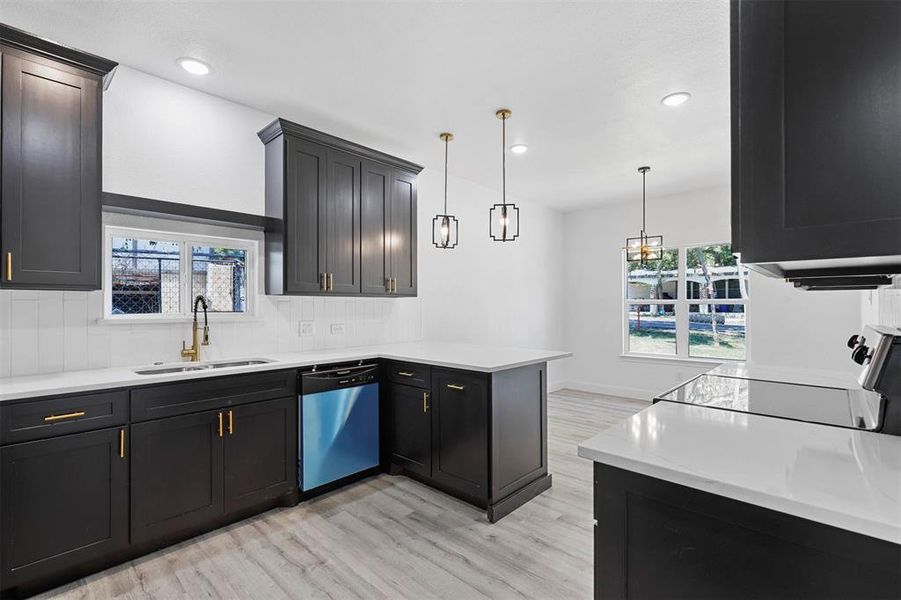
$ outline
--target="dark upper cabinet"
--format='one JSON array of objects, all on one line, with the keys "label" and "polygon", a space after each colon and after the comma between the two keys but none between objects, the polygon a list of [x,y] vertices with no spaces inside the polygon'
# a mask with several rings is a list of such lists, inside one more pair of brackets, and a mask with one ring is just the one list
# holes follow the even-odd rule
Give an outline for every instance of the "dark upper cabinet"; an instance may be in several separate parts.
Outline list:
[{"label": "dark upper cabinet", "polygon": [[326,254],[325,270],[329,292],[349,294],[360,293],[361,288],[360,269],[361,230],[360,221],[361,200],[360,185],[361,159],[350,154],[329,149],[327,153],[328,176],[327,181],[328,192],[324,214]]},{"label": "dark upper cabinet", "polygon": [[177,536],[186,531],[199,531],[224,514],[223,469],[223,440],[224,414],[220,411],[209,411],[134,424],[131,428],[132,436],[131,509],[131,540],[134,545]]},{"label": "dark upper cabinet", "polygon": [[483,501],[488,500],[488,431],[489,407],[487,377],[481,374],[447,369],[432,369],[431,415],[432,421],[432,477],[435,481],[471,498]]},{"label": "dark upper cabinet", "polygon": [[2,152],[0,208],[0,244],[2,268],[0,287],[28,289],[99,289],[101,285],[101,116],[103,79],[116,65],[110,61],[54,45],[14,29],[0,25],[0,53],[2,57]]},{"label": "dark upper cabinet", "polygon": [[792,278],[797,276],[892,273],[901,268],[901,119],[901,3],[888,1],[794,1],[764,2],[732,0],[732,193],[733,247],[744,261],[772,274]]},{"label": "dark upper cabinet", "polygon": [[390,231],[390,206],[393,176],[393,171],[390,167],[370,161],[364,161],[362,167],[362,190],[361,213],[362,235],[362,293],[368,295],[383,295],[388,293],[391,268],[391,257],[386,233]]},{"label": "dark upper cabinet", "polygon": [[234,513],[295,491],[297,487],[297,399],[292,397],[238,406],[225,412],[224,435],[225,445],[224,468],[225,513]]},{"label": "dark upper cabinet", "polygon": [[392,283],[390,293],[396,295],[415,296],[417,292],[417,200],[416,177],[413,173],[395,170],[392,176],[389,219],[390,259]]},{"label": "dark upper cabinet", "polygon": [[258,133],[265,145],[266,167],[266,286],[268,294],[377,295],[416,295],[416,175],[422,170],[419,166],[364,147],[284,120],[278,119]]},{"label": "dark upper cabinet", "polygon": [[3,589],[39,585],[80,564],[102,559],[128,546],[128,451],[124,444],[126,428],[110,428],[0,447],[0,527]]},{"label": "dark upper cabinet", "polygon": [[389,408],[389,436],[391,447],[391,461],[411,472],[426,477],[431,477],[432,453],[431,418],[431,402],[429,390],[400,384],[388,384]]}]

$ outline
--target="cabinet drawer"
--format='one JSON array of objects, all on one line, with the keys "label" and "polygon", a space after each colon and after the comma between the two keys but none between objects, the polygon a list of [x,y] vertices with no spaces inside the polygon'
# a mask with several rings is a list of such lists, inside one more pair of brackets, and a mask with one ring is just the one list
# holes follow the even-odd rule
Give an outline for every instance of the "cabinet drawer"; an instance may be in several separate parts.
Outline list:
[{"label": "cabinet drawer", "polygon": [[131,421],[137,422],[186,414],[258,401],[296,396],[297,370],[289,370],[207,378],[188,382],[168,384],[131,390]]},{"label": "cabinet drawer", "polygon": [[426,388],[430,388],[431,372],[431,367],[424,365],[414,363],[396,362],[390,362],[388,368],[388,377],[393,382],[416,387]]},{"label": "cabinet drawer", "polygon": [[122,425],[126,423],[128,418],[128,390],[118,390],[104,392],[63,397],[4,405],[0,406],[0,443],[5,444],[21,442]]}]

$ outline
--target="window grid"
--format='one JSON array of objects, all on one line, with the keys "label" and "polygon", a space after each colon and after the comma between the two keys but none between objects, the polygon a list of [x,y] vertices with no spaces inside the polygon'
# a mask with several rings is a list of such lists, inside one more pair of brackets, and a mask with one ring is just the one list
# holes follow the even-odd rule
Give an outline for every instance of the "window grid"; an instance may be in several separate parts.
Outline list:
[{"label": "window grid", "polygon": [[[747,310],[748,298],[733,298],[729,290],[738,285],[747,293],[748,285],[748,270],[741,263],[736,261],[735,271],[738,278],[744,277],[744,285],[725,283],[726,297],[720,297],[718,293],[712,298],[689,297],[689,283],[688,254],[690,249],[729,245],[723,243],[680,246],[666,250],[677,251],[677,293],[675,299],[648,298],[629,298],[629,269],[623,252],[624,309],[623,314],[623,352],[627,355],[648,357],[690,359],[709,361],[738,360],[747,360],[749,345],[747,333]],[[659,344],[645,344],[640,348],[632,348],[632,340],[635,329],[635,320],[631,318],[630,309],[637,305],[648,307],[671,307],[675,317],[675,353],[659,352]],[[725,324],[725,311],[717,310],[723,307],[740,308],[743,325],[739,327],[733,323]],[[699,344],[691,341],[701,339],[705,329],[711,330],[711,336],[717,340],[707,352],[700,351]],[[658,321],[655,334],[664,329]],[[709,310],[703,311],[699,308],[703,306]]]},{"label": "window grid", "polygon": [[[252,307],[250,301],[255,289],[253,278],[255,271],[256,242],[248,240],[212,237],[108,226],[105,230],[104,263],[104,318],[109,320],[136,321],[154,321],[183,320],[192,318],[193,302],[196,295],[204,295],[210,304],[209,313],[220,319],[240,319],[252,317]],[[156,243],[155,248],[166,249],[158,252],[123,252],[115,248],[122,239]],[[133,278],[141,284],[131,291],[135,297],[125,300],[122,284]],[[132,307],[148,309],[146,312],[128,313],[122,310],[124,302],[130,302]],[[158,307],[169,309],[162,312],[149,311]]]}]

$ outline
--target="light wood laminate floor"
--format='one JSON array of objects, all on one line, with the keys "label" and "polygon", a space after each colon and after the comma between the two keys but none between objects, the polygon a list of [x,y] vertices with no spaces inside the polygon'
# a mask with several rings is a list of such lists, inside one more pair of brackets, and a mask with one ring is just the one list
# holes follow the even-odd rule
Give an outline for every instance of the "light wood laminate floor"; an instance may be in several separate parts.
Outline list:
[{"label": "light wood laminate floor", "polygon": [[402,476],[377,476],[291,508],[277,509],[110,569],[43,594],[40,598],[79,599],[133,598],[137,599],[202,598],[303,599],[326,598],[444,598],[458,600],[488,598],[590,599],[592,591],[592,463],[576,456],[577,443],[648,406],[645,402],[566,390],[548,395],[549,466],[554,487],[495,524],[488,524],[484,512]]}]

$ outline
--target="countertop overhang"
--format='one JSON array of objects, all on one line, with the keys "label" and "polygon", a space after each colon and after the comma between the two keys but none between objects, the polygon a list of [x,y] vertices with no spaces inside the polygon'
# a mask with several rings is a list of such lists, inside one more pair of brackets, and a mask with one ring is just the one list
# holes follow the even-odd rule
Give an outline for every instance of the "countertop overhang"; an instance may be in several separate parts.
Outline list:
[{"label": "countertop overhang", "polygon": [[578,449],[579,456],[597,462],[895,543],[901,545],[901,437],[676,403],[660,402],[581,443]]},{"label": "countertop overhang", "polygon": [[0,378],[0,402],[27,398],[182,381],[235,374],[305,367],[362,360],[389,359],[488,373],[546,362],[571,356],[569,352],[483,345],[430,342],[415,342],[297,353],[275,353],[255,355],[247,358],[264,359],[274,361],[260,364],[194,372],[140,375],[133,370],[149,366],[143,365]]}]

